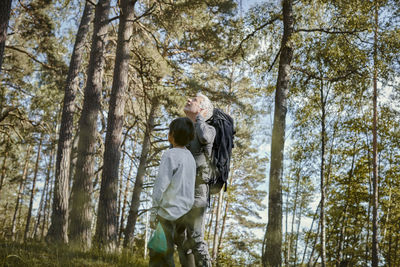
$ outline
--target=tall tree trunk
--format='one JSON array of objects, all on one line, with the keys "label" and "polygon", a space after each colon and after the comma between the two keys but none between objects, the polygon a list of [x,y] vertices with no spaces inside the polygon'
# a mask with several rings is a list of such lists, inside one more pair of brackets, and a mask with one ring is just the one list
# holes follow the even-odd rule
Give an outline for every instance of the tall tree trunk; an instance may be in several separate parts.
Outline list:
[{"label": "tall tree trunk", "polygon": [[393,264],[394,266],[398,266],[397,261],[398,252],[397,254],[398,250],[399,252],[398,248],[399,240],[399,236],[396,236],[396,242],[394,252],[395,250]]},{"label": "tall tree trunk", "polygon": [[39,205],[39,207],[36,224],[35,223],[33,236],[36,240],[37,239],[38,227],[39,229],[40,222],[42,218],[42,212],[44,218],[45,207],[44,203],[46,200],[46,196],[48,189],[51,172],[53,161],[54,154],[53,147],[50,152],[50,158],[48,166],[47,171],[45,182],[41,198]]},{"label": "tall tree trunk", "polygon": [[133,191],[132,196],[131,204],[129,212],[127,224],[125,230],[125,237],[123,245],[124,248],[132,247],[136,222],[138,217],[138,213],[140,204],[140,197],[143,187],[143,182],[147,164],[147,161],[150,149],[151,143],[150,144],[151,133],[154,127],[154,122],[155,112],[158,107],[158,103],[156,99],[152,99],[151,108],[150,112],[146,126],[140,159]]},{"label": "tall tree trunk", "polygon": [[[219,253],[222,242],[224,232],[227,218],[228,213],[229,209],[229,204],[230,204],[228,196],[228,194],[226,194],[225,203],[226,203],[224,213],[219,239],[218,245],[217,256],[218,259],[218,253]],[[230,172],[231,172],[230,176],[231,178],[230,180],[229,187],[231,187],[233,183],[233,179],[232,175],[233,171],[233,168],[231,168]]]},{"label": "tall tree trunk", "polygon": [[269,189],[268,216],[268,223],[266,233],[266,243],[265,250],[262,261],[264,266],[278,267],[282,265],[282,193],[281,178],[282,174],[285,137],[285,124],[287,109],[287,97],[289,89],[290,75],[290,66],[293,54],[293,50],[290,41],[293,31],[294,22],[292,8],[293,4],[293,0],[283,0],[283,34],[281,42],[281,50],[277,83],[276,88],[274,116],[271,145],[271,155]]},{"label": "tall tree trunk", "polygon": [[375,20],[374,39],[374,46],[373,59],[374,63],[373,84],[373,219],[372,223],[373,227],[372,248],[372,267],[376,267],[379,265],[378,248],[378,186],[379,182],[377,162],[378,153],[377,142],[377,118],[378,120],[377,111],[377,81],[378,71],[377,52],[378,40],[378,4],[375,0],[375,9],[374,16]]},{"label": "tall tree trunk", "polygon": [[285,208],[285,239],[286,249],[286,256],[284,257],[285,265],[286,266],[288,266],[289,262],[290,247],[289,245],[290,241],[289,240],[288,223],[289,207],[290,189],[290,178],[288,178],[287,181],[287,192]]},{"label": "tall tree trunk", "polygon": [[[210,214],[207,220],[206,227],[205,231],[207,231],[207,240],[210,240],[210,235],[212,227],[213,220],[214,216],[215,213],[216,215],[217,205],[216,206],[217,200],[216,202],[215,197],[213,197],[212,205]],[[211,195],[210,198],[212,197]]]},{"label": "tall tree trunk", "polygon": [[314,211],[313,219],[311,224],[310,229],[308,232],[308,236],[306,233],[305,236],[305,243],[304,250],[301,263],[300,266],[304,266],[303,265],[305,258],[309,241],[310,241],[310,235],[311,235],[314,223],[316,220],[316,219],[320,205],[320,203],[319,203],[315,212]]},{"label": "tall tree trunk", "polygon": [[122,157],[119,169],[118,189],[118,197],[117,195],[118,201],[117,213],[118,215],[118,226],[117,233],[118,231],[117,244],[117,248],[119,245],[119,234],[120,224],[119,226],[120,220],[122,205],[123,190],[124,184],[124,170],[126,153],[123,153],[124,149],[125,151],[125,147],[124,140],[123,143],[121,145],[121,149]]},{"label": "tall tree trunk", "polygon": [[214,233],[213,242],[212,259],[215,260],[217,259],[218,243],[218,230],[220,222],[220,217],[223,199],[224,190],[221,190],[218,196],[218,202],[217,207],[215,224]]},{"label": "tall tree trunk", "polygon": [[303,198],[301,198],[300,203],[300,209],[298,213],[298,220],[296,234],[295,250],[294,253],[295,256],[294,261],[294,267],[298,266],[297,265],[298,251],[298,244],[300,232],[300,228],[302,215],[303,210],[302,210],[304,205],[303,202]]},{"label": "tall tree trunk", "polygon": [[32,183],[32,187],[31,192],[29,205],[26,223],[25,227],[24,238],[24,243],[27,239],[29,234],[29,230],[30,222],[32,214],[33,203],[36,187],[36,183],[39,166],[39,163],[41,154],[41,150],[42,146],[43,136],[40,137],[40,142],[39,142],[36,160],[35,164],[34,175]]},{"label": "tall tree trunk", "polygon": [[[389,235],[388,247],[387,258],[388,267],[391,267],[392,266],[391,255],[392,239],[392,235]],[[392,229],[388,230],[391,232]]]},{"label": "tall tree trunk", "polygon": [[103,168],[99,202],[98,207],[98,213],[95,238],[96,242],[110,252],[115,250],[117,245],[118,229],[118,208],[117,204],[118,198],[118,175],[121,151],[122,131],[125,108],[125,93],[128,83],[128,78],[130,54],[130,40],[133,30],[134,12],[134,8],[136,1],[128,0],[120,0],[121,9],[115,64],[113,78],[112,90],[110,100],[110,107],[108,115],[107,130],[104,157],[104,163]]},{"label": "tall tree trunk", "polygon": [[371,166],[372,160],[371,150],[369,149],[371,145],[369,141],[368,134],[368,132],[365,132],[367,145],[368,149],[367,148],[368,154],[368,162],[369,164],[367,166],[369,175],[368,176],[368,192],[370,197],[369,198],[367,214],[366,230],[365,253],[365,265],[368,266],[370,261],[371,248],[370,247],[370,237],[371,227],[370,225],[372,221],[371,214],[371,210],[373,203],[372,193],[373,191],[373,177],[372,170]]},{"label": "tall tree trunk", "polygon": [[26,159],[23,171],[17,196],[16,204],[12,221],[11,232],[12,239],[13,241],[15,240],[16,228],[17,214],[18,214],[20,202],[23,194],[25,183],[26,178],[29,164],[30,158],[31,149],[31,145],[28,145],[27,153],[26,155]]},{"label": "tall tree trunk", "polygon": [[53,200],[52,209],[51,224],[46,239],[51,242],[60,243],[68,243],[68,220],[69,198],[70,159],[73,135],[73,117],[75,110],[75,99],[79,81],[78,76],[85,47],[85,41],[87,38],[90,23],[93,16],[93,5],[88,1],[86,1],[84,10],[78,30],[73,51],[71,57],[68,74],[66,82],[61,122],[58,142]]},{"label": "tall tree trunk", "polygon": [[323,82],[321,80],[320,91],[321,117],[321,154],[320,177],[320,188],[321,198],[320,205],[321,203],[320,212],[321,238],[320,254],[321,256],[321,267],[325,267],[326,263],[326,243],[325,220],[325,180],[324,182],[325,175],[325,150],[326,128],[325,124],[326,114],[326,102],[324,96],[324,87]]},{"label": "tall tree trunk", "polygon": [[12,0],[2,0],[3,3],[0,6],[0,71],[1,73],[5,45],[7,33],[8,24],[10,16]]},{"label": "tall tree trunk", "polygon": [[[49,205],[51,198],[52,200],[54,184],[52,180],[52,178],[50,175],[49,186],[49,187],[46,193],[46,200],[44,206],[44,210],[43,223],[41,229],[41,239],[43,239],[45,235],[45,230],[47,225],[48,226],[50,223],[49,216],[50,218],[50,210],[51,208],[50,203]],[[52,168],[54,168],[53,165]]]},{"label": "tall tree trunk", "polygon": [[121,215],[119,227],[120,227],[119,232],[118,242],[118,246],[120,245],[121,237],[122,239],[122,234],[124,230],[125,214],[126,208],[128,201],[128,193],[130,189],[130,179],[131,177],[134,164],[134,162],[131,158],[131,162],[128,174],[126,181],[124,193],[123,198],[122,206],[121,211]]},{"label": "tall tree trunk", "polygon": [[95,152],[96,145],[98,116],[101,106],[102,79],[103,75],[104,55],[109,21],[108,17],[110,9],[110,0],[100,0],[96,6],[95,11],[94,25],[89,63],[88,68],[87,82],[85,87],[83,108],[79,122],[79,129],[78,156],[72,189],[71,206],[71,216],[70,237],[72,242],[85,250],[91,247],[91,239],[92,213],[91,200],[94,176]]},{"label": "tall tree trunk", "polygon": [[0,187],[0,193],[1,195],[1,191],[3,186],[6,173],[6,164],[8,157],[9,152],[8,147],[7,145],[6,148],[6,149],[1,170]]},{"label": "tall tree trunk", "polygon": [[291,252],[293,244],[294,238],[294,230],[295,220],[297,213],[297,207],[299,191],[300,181],[300,174],[299,172],[295,175],[297,176],[296,181],[295,196],[293,205],[293,209],[291,227],[291,231],[289,237],[288,243],[287,260],[288,264],[290,264],[290,260]]},{"label": "tall tree trunk", "polygon": [[[313,261],[314,253],[316,249],[316,246],[320,232],[320,227],[321,229],[320,222],[318,225],[316,237],[315,237],[312,249],[310,255],[309,261],[307,265],[307,266],[311,266],[312,262],[314,264],[312,265],[313,267],[316,265],[317,261],[317,258],[314,263],[311,261]],[[320,205],[319,206],[320,208]]]}]

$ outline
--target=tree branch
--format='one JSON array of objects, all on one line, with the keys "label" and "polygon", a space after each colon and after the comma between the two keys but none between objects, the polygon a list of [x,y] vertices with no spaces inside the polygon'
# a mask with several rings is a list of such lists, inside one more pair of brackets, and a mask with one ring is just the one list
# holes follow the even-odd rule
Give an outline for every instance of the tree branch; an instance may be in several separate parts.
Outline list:
[{"label": "tree branch", "polygon": [[332,78],[320,76],[308,70],[300,68],[301,67],[292,66],[292,69],[300,72],[307,75],[310,78],[322,81],[335,82],[346,79],[353,74],[357,74],[360,75],[360,74],[356,69],[348,71],[348,72],[343,75],[334,77]]},{"label": "tree branch", "polygon": [[0,122],[1,122],[13,111],[17,109],[17,107],[6,107],[4,111],[4,113],[3,111],[0,115]]},{"label": "tree branch", "polygon": [[240,49],[241,51],[242,49],[242,45],[248,40],[256,34],[256,33],[264,28],[269,25],[273,23],[277,20],[280,19],[280,15],[277,14],[274,16],[268,21],[256,28],[249,34],[240,42],[238,47],[233,54],[233,56],[236,56]]},{"label": "tree branch", "polygon": [[327,29],[321,28],[309,29],[305,29],[299,28],[301,29],[296,29],[295,32],[321,32],[329,34],[353,34],[363,32],[367,30],[368,29],[352,30],[354,31],[339,30]]},{"label": "tree branch", "polygon": [[274,59],[272,64],[270,66],[267,72],[270,72],[275,64],[281,52],[282,48],[281,46],[280,48]]},{"label": "tree branch", "polygon": [[95,6],[97,5],[90,0],[86,0],[87,2],[94,6]]},{"label": "tree branch", "polygon": [[58,71],[57,69],[35,58],[35,56],[24,50],[17,48],[13,46],[6,46],[8,45],[4,46],[8,49],[11,49],[17,51],[26,55],[34,61],[40,64],[46,68],[52,70],[56,72]]}]

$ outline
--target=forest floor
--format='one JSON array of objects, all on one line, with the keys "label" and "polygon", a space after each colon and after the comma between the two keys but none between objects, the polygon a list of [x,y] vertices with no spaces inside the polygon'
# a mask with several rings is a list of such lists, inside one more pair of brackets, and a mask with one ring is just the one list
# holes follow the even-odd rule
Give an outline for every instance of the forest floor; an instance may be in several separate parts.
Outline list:
[{"label": "forest floor", "polygon": [[49,246],[44,243],[26,243],[22,244],[13,242],[4,241],[0,241],[0,267],[17,266],[26,266],[30,267],[37,266],[63,266],[79,266],[102,267],[113,267],[132,266],[143,267],[148,265],[148,262],[142,258],[135,257],[133,254],[106,254],[95,251],[84,252],[76,251],[66,247],[61,247]]}]

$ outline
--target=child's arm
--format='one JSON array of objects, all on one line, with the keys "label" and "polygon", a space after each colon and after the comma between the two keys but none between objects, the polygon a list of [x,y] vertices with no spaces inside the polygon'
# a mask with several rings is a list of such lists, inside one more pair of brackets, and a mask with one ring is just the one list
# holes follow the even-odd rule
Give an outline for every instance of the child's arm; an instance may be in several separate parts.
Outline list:
[{"label": "child's arm", "polygon": [[162,198],[163,194],[168,187],[171,181],[173,172],[172,160],[168,153],[164,153],[161,159],[157,178],[156,178],[153,190],[153,196],[152,194],[153,202],[153,207],[159,207],[162,201]]}]

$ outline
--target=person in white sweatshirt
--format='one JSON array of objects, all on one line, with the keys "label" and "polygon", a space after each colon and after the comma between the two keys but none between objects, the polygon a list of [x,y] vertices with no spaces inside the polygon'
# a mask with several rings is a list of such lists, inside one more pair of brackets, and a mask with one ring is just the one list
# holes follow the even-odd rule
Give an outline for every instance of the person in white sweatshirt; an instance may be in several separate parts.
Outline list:
[{"label": "person in white sweatshirt", "polygon": [[192,209],[195,199],[194,195],[196,175],[196,163],[192,154],[185,146],[194,138],[194,123],[188,118],[177,118],[170,123],[169,130],[168,139],[173,148],[168,149],[162,156],[157,177],[154,185],[152,199],[153,199],[152,224],[154,225],[156,221],[160,222],[166,236],[167,242],[167,249],[166,253],[160,253],[150,250],[150,257],[149,266],[175,266],[173,257],[174,251],[174,244],[177,237],[185,233],[186,226],[185,221],[185,215]]}]

